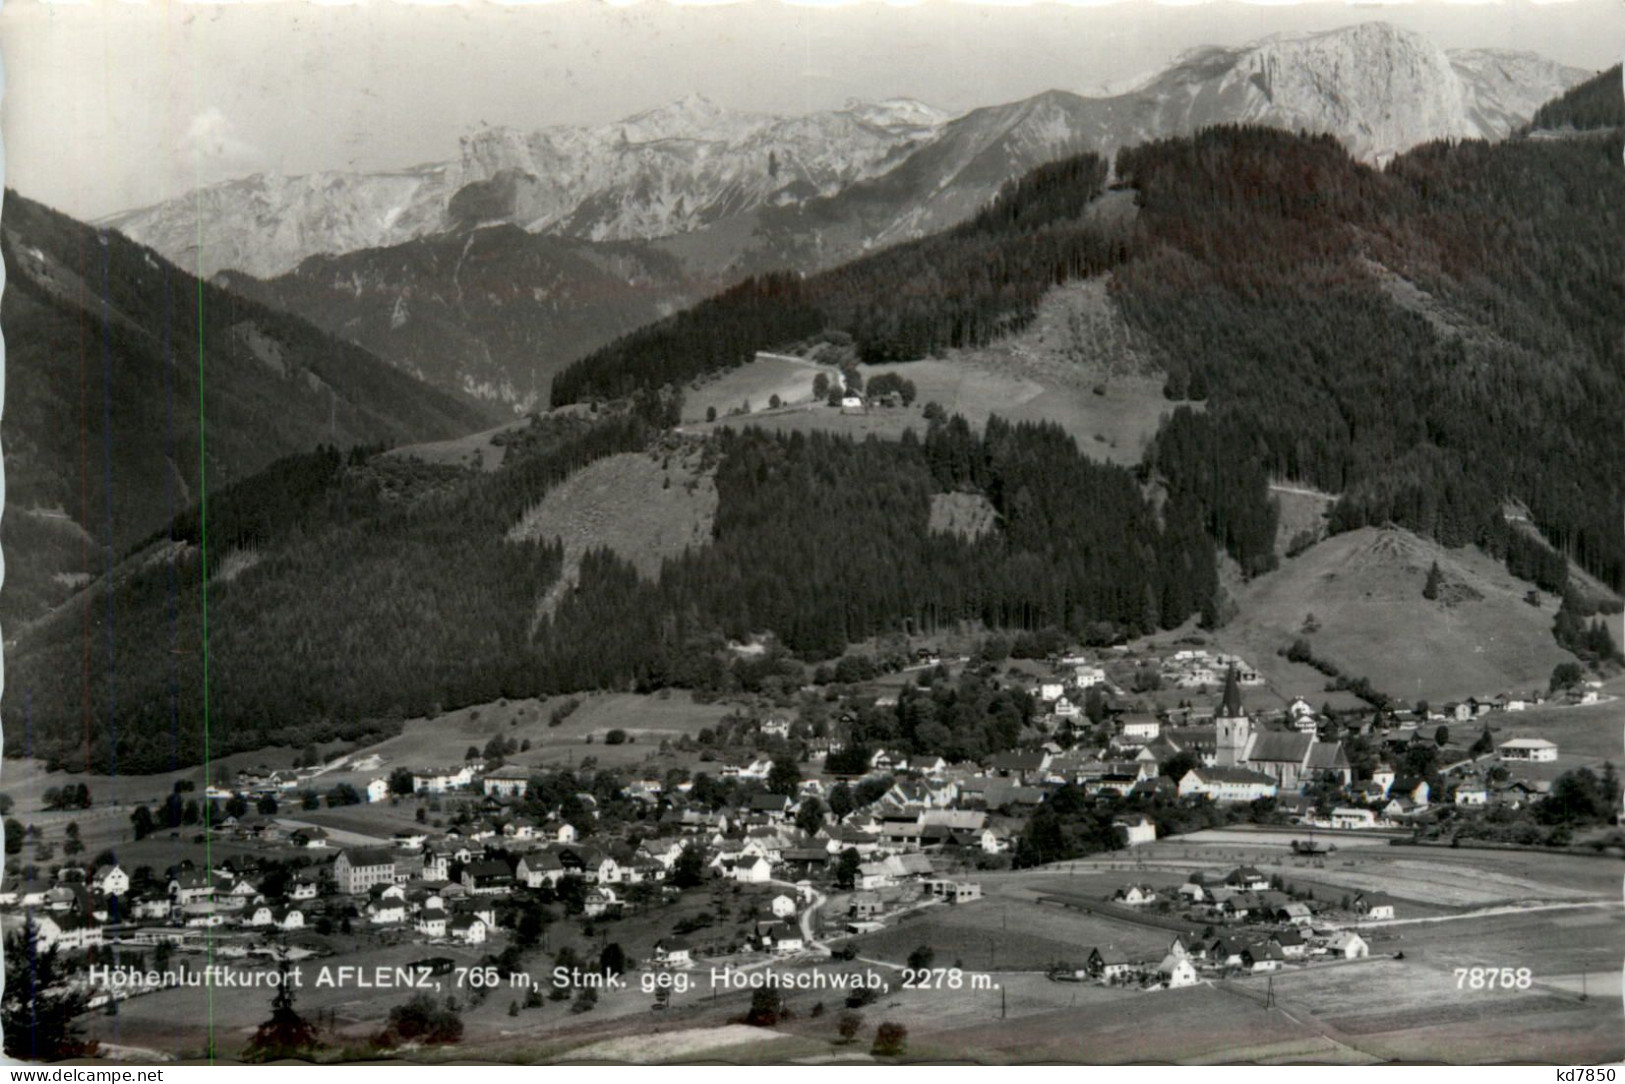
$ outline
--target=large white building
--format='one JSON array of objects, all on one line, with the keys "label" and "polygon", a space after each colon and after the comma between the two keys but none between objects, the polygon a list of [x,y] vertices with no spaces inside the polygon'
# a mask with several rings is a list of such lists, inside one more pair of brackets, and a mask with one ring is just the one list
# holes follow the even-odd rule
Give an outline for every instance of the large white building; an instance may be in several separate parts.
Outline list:
[{"label": "large white building", "polygon": [[1521,738],[1510,740],[1501,744],[1498,749],[1500,758],[1504,760],[1519,760],[1541,762],[1555,762],[1558,758],[1558,746],[1550,741],[1538,738]]},{"label": "large white building", "polygon": [[1179,797],[1207,797],[1217,802],[1248,802],[1277,795],[1279,789],[1274,779],[1267,775],[1245,768],[1223,767],[1204,767],[1191,769],[1178,782]]}]

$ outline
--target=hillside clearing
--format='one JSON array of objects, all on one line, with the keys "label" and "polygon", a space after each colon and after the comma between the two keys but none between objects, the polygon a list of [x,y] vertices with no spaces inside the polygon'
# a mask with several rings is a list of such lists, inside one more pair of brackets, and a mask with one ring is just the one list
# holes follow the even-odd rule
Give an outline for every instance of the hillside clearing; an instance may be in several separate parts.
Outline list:
[{"label": "hillside clearing", "polygon": [[[820,370],[838,376],[832,368],[794,358],[764,355],[690,391],[684,406],[684,430],[703,433],[723,425],[750,424],[781,432],[833,432],[861,439],[871,435],[895,440],[908,428],[924,433],[923,405],[935,402],[980,428],[993,414],[1014,422],[1054,422],[1072,434],[1086,454],[1111,463],[1137,464],[1163,418],[1177,406],[1163,397],[1163,376],[1149,350],[1120,314],[1110,295],[1110,275],[1056,286],[1045,296],[1032,323],[1025,330],[983,347],[949,351],[944,357],[858,368],[865,381],[890,372],[916,384],[917,397],[911,407],[871,407],[864,413],[850,413],[811,400],[811,381]],[[702,422],[711,406],[717,410],[716,422]],[[768,406],[773,393],[785,404],[775,410]]]},{"label": "hillside clearing", "polygon": [[392,449],[384,454],[392,457],[413,459],[433,465],[468,467],[479,471],[494,471],[502,464],[505,450],[500,437],[520,431],[528,425],[528,421],[520,420],[453,439],[415,444]]},{"label": "hillside clearing", "polygon": [[713,465],[704,446],[679,443],[645,452],[621,453],[594,462],[559,484],[509,530],[509,541],[561,539],[565,553],[560,578],[538,603],[537,620],[551,613],[558,600],[577,583],[581,560],[588,552],[605,547],[629,563],[646,579],[657,579],[663,562],[709,542],[718,501]]},{"label": "hillside clearing", "polygon": [[935,532],[956,534],[968,540],[974,540],[997,529],[997,512],[984,495],[971,493],[945,493],[932,496],[928,529]]},{"label": "hillside clearing", "polygon": [[841,387],[841,374],[836,367],[793,356],[759,353],[753,362],[723,372],[690,388],[685,394],[682,409],[682,422],[703,422],[713,409],[717,417],[726,417],[737,411],[744,414],[769,409],[775,395],[786,407],[815,404],[813,384],[818,375],[823,374],[833,387]]}]

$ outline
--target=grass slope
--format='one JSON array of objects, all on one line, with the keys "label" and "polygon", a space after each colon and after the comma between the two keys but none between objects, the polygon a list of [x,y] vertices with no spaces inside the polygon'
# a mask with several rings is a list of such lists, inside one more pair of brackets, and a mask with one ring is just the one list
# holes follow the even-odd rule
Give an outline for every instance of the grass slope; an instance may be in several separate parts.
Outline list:
[{"label": "grass slope", "polygon": [[[1300,635],[1306,617],[1312,613],[1321,629],[1308,637],[1317,655],[1333,661],[1348,675],[1368,677],[1379,691],[1408,700],[1492,695],[1505,690],[1544,686],[1555,664],[1573,658],[1557,646],[1550,631],[1558,600],[1543,595],[1538,609],[1523,600],[1531,585],[1513,578],[1500,563],[1474,549],[1448,550],[1402,529],[1366,528],[1329,538],[1237,591],[1240,616],[1215,638],[1255,663],[1282,692],[1305,695],[1318,704],[1326,678],[1311,669],[1289,665],[1276,652]],[[1437,601],[1423,599],[1422,590],[1430,564],[1437,560],[1446,583]]]}]

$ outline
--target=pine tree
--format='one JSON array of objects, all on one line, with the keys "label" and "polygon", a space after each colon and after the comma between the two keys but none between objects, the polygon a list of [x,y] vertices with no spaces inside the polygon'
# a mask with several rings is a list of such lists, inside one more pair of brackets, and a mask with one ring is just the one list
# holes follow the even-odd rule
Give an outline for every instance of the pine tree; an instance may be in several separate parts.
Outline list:
[{"label": "pine tree", "polygon": [[56,949],[37,949],[37,928],[30,916],[18,933],[7,939],[4,950],[5,978],[3,998],[0,1002],[0,1021],[3,1025],[5,1054],[20,1060],[43,1062],[94,1056],[99,1045],[84,1037],[76,1021],[87,1009],[87,996],[82,990],[69,986]]},{"label": "pine tree", "polygon": [[1431,601],[1438,599],[1443,576],[1436,560],[1430,566],[1422,593],[1424,598]]},{"label": "pine tree", "polygon": [[244,1061],[265,1062],[294,1058],[308,1057],[322,1048],[317,1028],[301,1016],[294,1007],[295,997],[288,960],[285,954],[279,959],[278,970],[279,979],[272,1001],[272,1016],[259,1026],[244,1050]]}]

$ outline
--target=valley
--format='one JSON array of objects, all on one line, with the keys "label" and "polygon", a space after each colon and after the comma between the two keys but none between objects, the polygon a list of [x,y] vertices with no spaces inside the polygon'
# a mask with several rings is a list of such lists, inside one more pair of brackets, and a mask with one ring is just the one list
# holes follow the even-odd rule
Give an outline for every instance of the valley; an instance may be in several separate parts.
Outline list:
[{"label": "valley", "polygon": [[1369,22],[1187,50],[1136,83],[1088,97],[1063,89],[952,112],[895,96],[791,115],[726,108],[698,93],[606,123],[477,126],[444,161],[217,180],[179,198],[86,225],[8,190],[3,231],[8,367],[3,829],[6,1054],[31,1059],[832,1064],[1607,1062],[1625,1053],[1618,1025],[1625,579],[1623,295],[1625,108],[1618,77],[1502,49],[1445,49],[1413,30]]}]

